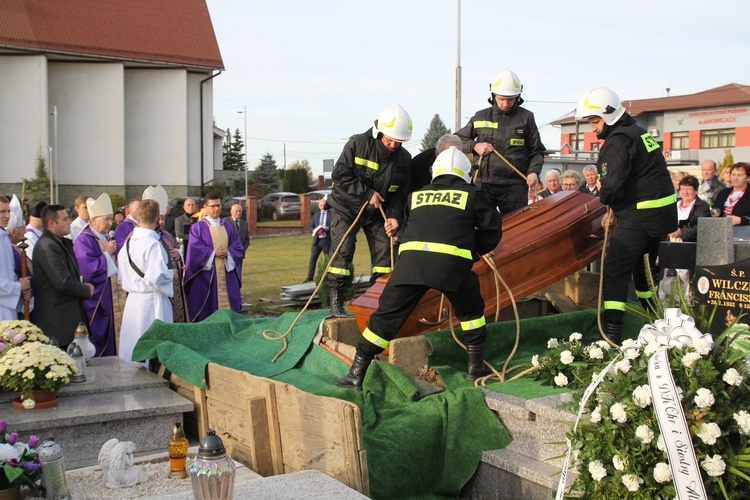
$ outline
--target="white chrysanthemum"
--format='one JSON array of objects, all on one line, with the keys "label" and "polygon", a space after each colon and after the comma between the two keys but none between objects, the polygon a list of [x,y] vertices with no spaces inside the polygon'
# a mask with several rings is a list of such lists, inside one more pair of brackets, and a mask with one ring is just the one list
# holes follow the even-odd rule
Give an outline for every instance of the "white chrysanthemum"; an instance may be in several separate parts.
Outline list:
[{"label": "white chrysanthemum", "polygon": [[694,397],[694,401],[697,407],[702,408],[707,408],[712,406],[715,402],[714,396],[710,390],[705,388],[699,388],[696,393],[696,396]]},{"label": "white chrysanthemum", "polygon": [[592,359],[603,359],[604,355],[604,351],[599,347],[595,346],[592,346],[589,351],[589,358]]},{"label": "white chrysanthemum", "polygon": [[664,439],[662,435],[660,434],[657,439],[656,445],[658,450],[662,451],[666,451],[666,447]]},{"label": "white chrysanthemum", "polygon": [[645,384],[637,387],[632,393],[633,399],[641,408],[645,408],[649,406],[652,402],[651,390],[649,385]]},{"label": "white chrysanthemum", "polygon": [[697,434],[705,444],[711,445],[715,444],[717,439],[722,435],[720,427],[715,423],[705,423],[705,422],[701,424],[700,430]]},{"label": "white chrysanthemum", "polygon": [[539,355],[534,355],[531,360],[532,366],[537,367],[540,365],[539,360]]},{"label": "white chrysanthemum", "polygon": [[640,440],[642,444],[648,444],[652,442],[654,437],[654,433],[652,429],[647,425],[643,424],[638,426],[635,433],[636,437]]},{"label": "white chrysanthemum", "polygon": [[744,378],[737,370],[733,368],[729,368],[724,374],[722,378],[727,384],[734,386],[740,386],[744,380]]},{"label": "white chrysanthemum", "polygon": [[626,360],[633,360],[639,357],[641,353],[641,352],[640,348],[627,348],[629,349],[625,349],[623,353]]},{"label": "white chrysanthemum", "polygon": [[611,349],[611,345],[607,342],[603,340],[596,341],[593,345],[600,347],[601,349],[605,351],[609,351]]},{"label": "white chrysanthemum", "polygon": [[644,350],[644,354],[648,357],[652,355],[657,351],[658,351],[661,346],[662,345],[657,342],[650,342],[645,346]]},{"label": "white chrysanthemum", "polygon": [[596,380],[599,375],[599,372],[592,372],[592,375],[591,380],[594,381]]},{"label": "white chrysanthemum", "polygon": [[582,338],[583,337],[581,333],[575,332],[570,335],[569,340],[571,343],[574,342],[580,341]]},{"label": "white chrysanthemum", "polygon": [[603,478],[607,476],[606,468],[604,466],[601,461],[593,461],[588,464],[588,469],[592,477],[595,481],[600,482]]},{"label": "white chrysanthemum", "polygon": [[559,343],[557,339],[556,338],[552,338],[548,340],[547,347],[548,349],[552,349],[558,347],[559,345]]},{"label": "white chrysanthemum", "polygon": [[25,399],[22,401],[22,405],[24,409],[34,409],[36,405],[36,403],[34,399]]},{"label": "white chrysanthemum", "polygon": [[630,492],[634,492],[639,490],[640,486],[643,482],[643,479],[633,474],[626,474],[622,476],[622,483]]},{"label": "white chrysanthemum", "polygon": [[662,484],[667,483],[672,481],[672,477],[671,470],[668,464],[661,462],[656,464],[653,473],[654,478],[657,482]]},{"label": "white chrysanthemum", "polygon": [[597,406],[592,412],[590,417],[590,421],[593,423],[597,423],[601,421],[601,406]]},{"label": "white chrysanthemum", "polygon": [[701,337],[693,340],[692,345],[696,352],[704,356],[710,353],[713,346],[713,342],[709,338],[711,337]]},{"label": "white chrysanthemum", "polygon": [[562,373],[558,373],[558,375],[554,377],[554,381],[557,386],[560,387],[566,386],[568,383],[568,378]]},{"label": "white chrysanthemum", "polygon": [[699,353],[695,352],[691,352],[686,354],[685,354],[682,359],[682,364],[688,368],[692,367],[697,360],[701,359],[701,355]]},{"label": "white chrysanthemum", "polygon": [[622,459],[619,455],[614,455],[612,461],[614,466],[616,470],[621,471],[625,469],[626,465],[626,461]]},{"label": "white chrysanthemum", "polygon": [[702,468],[704,469],[709,476],[716,477],[720,476],[724,474],[726,468],[726,464],[721,456],[716,454],[711,457],[706,457],[701,463]]},{"label": "white chrysanthemum", "polygon": [[750,435],[750,414],[744,410],[740,410],[738,413],[734,413],[733,417],[739,426],[742,434]]},{"label": "white chrysanthemum", "polygon": [[620,349],[623,351],[630,348],[638,348],[639,344],[636,340],[632,339],[626,339],[622,341]]},{"label": "white chrysanthemum", "polygon": [[619,423],[623,423],[627,421],[626,406],[619,402],[612,405],[609,410],[613,420]]},{"label": "white chrysanthemum", "polygon": [[574,357],[571,351],[567,350],[561,352],[560,357],[561,364],[568,365],[574,361]]},{"label": "white chrysanthemum", "polygon": [[629,360],[627,359],[623,359],[615,364],[614,366],[615,370],[615,374],[619,372],[623,374],[627,374],[630,370],[631,368],[631,364]]}]

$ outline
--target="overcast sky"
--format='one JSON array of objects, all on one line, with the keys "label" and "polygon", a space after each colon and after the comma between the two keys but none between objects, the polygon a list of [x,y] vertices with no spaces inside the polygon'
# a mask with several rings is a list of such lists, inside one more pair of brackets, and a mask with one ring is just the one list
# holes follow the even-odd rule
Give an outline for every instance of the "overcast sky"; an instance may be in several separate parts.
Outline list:
[{"label": "overcast sky", "polygon": [[[434,114],[438,113],[448,128],[455,130],[455,78],[457,62],[457,0],[324,0],[308,1],[207,0],[226,71],[214,79],[214,110],[217,127],[244,132],[243,106],[247,106],[248,162],[253,169],[265,153],[272,153],[281,168],[285,143],[287,164],[307,158],[316,174],[322,173],[322,159],[337,159],[348,136],[366,131],[383,108],[398,102],[408,111],[414,124],[414,138],[405,146],[413,154],[419,153],[421,140]],[[666,96],[693,93],[731,83],[750,84],[750,8],[745,0],[664,0],[655,2],[554,0],[542,1],[461,0],[462,127],[477,110],[487,107],[488,85],[493,76],[506,66],[516,72],[524,86],[525,107],[534,113],[547,149],[559,148],[559,129],[547,124],[573,110],[578,97],[589,88],[608,85],[624,100]]]}]

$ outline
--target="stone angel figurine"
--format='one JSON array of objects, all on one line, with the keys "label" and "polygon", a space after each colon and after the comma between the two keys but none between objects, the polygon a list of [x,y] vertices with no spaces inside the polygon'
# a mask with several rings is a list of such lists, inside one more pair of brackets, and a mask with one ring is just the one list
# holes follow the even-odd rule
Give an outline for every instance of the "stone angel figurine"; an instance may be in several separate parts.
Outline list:
[{"label": "stone angel figurine", "polygon": [[106,486],[110,488],[120,488],[133,486],[139,483],[143,483],[149,479],[148,475],[141,471],[139,467],[134,465],[133,453],[136,448],[134,442],[120,442],[116,439],[110,439],[101,448],[98,459],[101,467],[106,476]]}]

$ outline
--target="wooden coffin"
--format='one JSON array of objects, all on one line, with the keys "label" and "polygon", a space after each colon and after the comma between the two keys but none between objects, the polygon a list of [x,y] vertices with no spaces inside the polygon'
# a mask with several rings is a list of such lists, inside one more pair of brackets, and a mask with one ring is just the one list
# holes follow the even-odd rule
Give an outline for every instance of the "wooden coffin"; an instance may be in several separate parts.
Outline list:
[{"label": "wooden coffin", "polygon": [[[493,260],[501,276],[511,290],[515,300],[519,300],[576,272],[593,261],[600,255],[603,243],[601,221],[607,210],[596,197],[575,191],[558,193],[526,207],[517,210],[503,217],[503,235],[501,241],[495,249]],[[413,336],[426,331],[448,329],[450,324],[446,321],[435,325],[440,315],[441,292],[430,290],[422,299],[400,330],[397,337]],[[384,276],[348,306],[349,311],[355,314],[358,327],[363,331],[371,315],[377,308],[379,299],[388,277]],[[497,308],[497,290],[493,271],[483,259],[473,265],[474,272],[479,276],[481,291],[485,304],[485,315],[489,321],[493,319]],[[500,309],[510,305],[510,297],[504,287],[500,284]],[[454,318],[454,325],[460,322]],[[449,303],[445,298],[444,307]]]}]

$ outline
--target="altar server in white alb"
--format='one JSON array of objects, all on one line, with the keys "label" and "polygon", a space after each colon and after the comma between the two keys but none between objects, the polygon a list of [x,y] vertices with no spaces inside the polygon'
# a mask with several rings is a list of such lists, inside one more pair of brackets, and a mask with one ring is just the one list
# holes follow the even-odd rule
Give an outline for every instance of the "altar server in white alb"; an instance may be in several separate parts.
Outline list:
[{"label": "altar server in white alb", "polygon": [[133,349],[138,340],[156,319],[169,323],[173,321],[172,306],[170,300],[173,294],[173,269],[168,267],[169,258],[156,230],[160,213],[159,202],[152,199],[143,199],[140,208],[140,225],[135,228],[118,253],[119,274],[122,287],[128,294],[124,310],[119,343],[119,357],[126,362],[131,362]]}]

